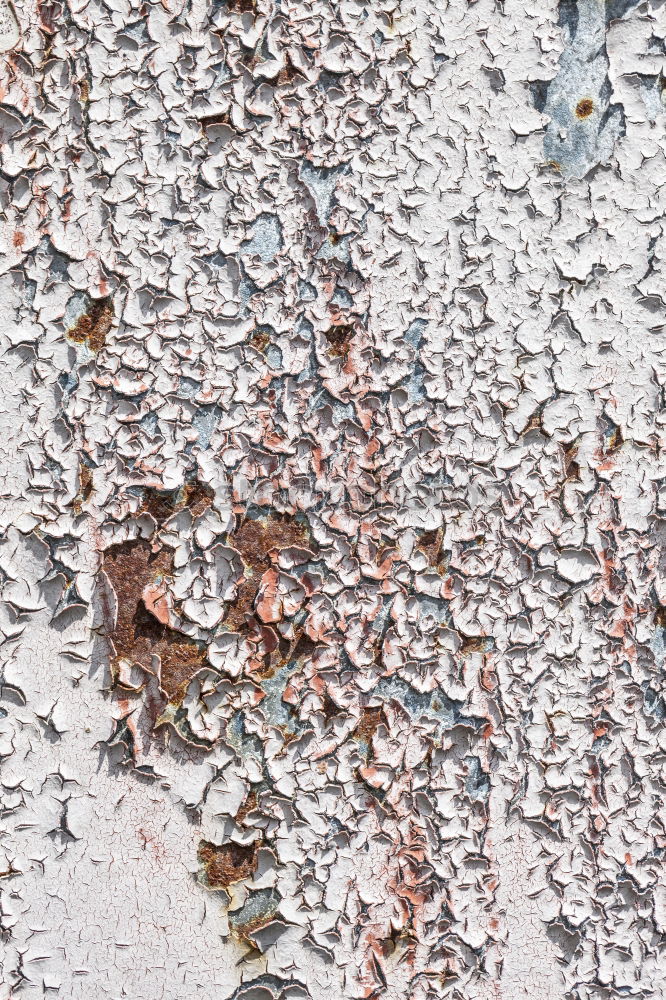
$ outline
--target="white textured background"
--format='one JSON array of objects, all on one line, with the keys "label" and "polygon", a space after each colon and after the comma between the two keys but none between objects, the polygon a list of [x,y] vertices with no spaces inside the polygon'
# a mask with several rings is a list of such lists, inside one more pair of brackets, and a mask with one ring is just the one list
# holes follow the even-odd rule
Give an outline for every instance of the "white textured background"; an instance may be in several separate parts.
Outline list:
[{"label": "white textured background", "polygon": [[9,9],[0,9],[0,215],[1,487],[0,890],[1,999],[45,996],[70,1000],[605,1000],[666,997],[666,749],[664,685],[664,268],[666,4],[628,0],[346,0],[24,1]]}]

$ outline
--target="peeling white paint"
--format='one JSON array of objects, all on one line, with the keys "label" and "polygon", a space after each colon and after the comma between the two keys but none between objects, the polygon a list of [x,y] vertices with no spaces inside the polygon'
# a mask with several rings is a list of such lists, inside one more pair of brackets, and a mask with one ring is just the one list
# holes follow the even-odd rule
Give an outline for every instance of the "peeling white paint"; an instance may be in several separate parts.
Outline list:
[{"label": "peeling white paint", "polygon": [[0,920],[4,931],[0,997],[288,1000],[603,999],[664,996],[664,702],[663,415],[664,13],[659,3],[623,2],[361,2],[67,3],[43,0],[0,9],[0,113],[2,413],[0,779]]}]

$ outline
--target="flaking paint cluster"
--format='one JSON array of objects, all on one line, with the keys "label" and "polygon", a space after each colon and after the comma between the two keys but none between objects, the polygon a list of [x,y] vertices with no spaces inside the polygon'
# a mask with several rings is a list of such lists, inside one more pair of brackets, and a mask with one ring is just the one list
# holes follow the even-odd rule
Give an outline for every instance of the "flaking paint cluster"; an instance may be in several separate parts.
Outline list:
[{"label": "flaking paint cluster", "polygon": [[609,1000],[666,996],[666,798],[664,348],[665,8],[657,1],[365,0],[109,0],[1,0],[0,132],[2,417],[0,787],[0,996],[204,1000]]}]

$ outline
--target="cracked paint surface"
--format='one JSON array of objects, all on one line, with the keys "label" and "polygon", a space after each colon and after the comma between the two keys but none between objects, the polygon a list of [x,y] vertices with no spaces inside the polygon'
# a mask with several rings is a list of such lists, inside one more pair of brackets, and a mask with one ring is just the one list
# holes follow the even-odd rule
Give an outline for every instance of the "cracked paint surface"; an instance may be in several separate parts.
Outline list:
[{"label": "cracked paint surface", "polygon": [[0,776],[0,998],[50,996],[144,1000],[435,1000],[609,1000],[666,996],[666,751],[664,491],[664,235],[666,7],[658,0],[454,1],[275,0],[24,0],[0,3],[0,125],[2,418]]}]

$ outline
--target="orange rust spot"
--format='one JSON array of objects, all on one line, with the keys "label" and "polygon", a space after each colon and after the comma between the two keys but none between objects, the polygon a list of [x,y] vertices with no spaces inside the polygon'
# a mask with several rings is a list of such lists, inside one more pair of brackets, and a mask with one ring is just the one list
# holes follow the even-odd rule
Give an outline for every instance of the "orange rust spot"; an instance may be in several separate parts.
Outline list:
[{"label": "orange rust spot", "polygon": [[542,408],[540,407],[530,418],[522,431],[522,435],[526,435],[533,431],[543,431],[543,425]]},{"label": "orange rust spot", "polygon": [[257,840],[249,845],[242,845],[231,842],[220,846],[214,845],[207,841],[201,841],[198,851],[198,858],[205,872],[206,883],[211,888],[225,888],[232,884],[251,877],[256,869],[258,844]]},{"label": "orange rust spot", "polygon": [[96,353],[104,347],[108,333],[111,328],[114,316],[114,310],[111,298],[107,296],[93,301],[86,312],[79,318],[74,326],[69,330],[67,335],[69,339],[77,343],[86,343],[91,350]]},{"label": "orange rust spot", "polygon": [[79,462],[79,472],[80,490],[82,498],[84,501],[88,499],[93,489],[92,480],[92,469],[86,464],[82,462]]},{"label": "orange rust spot", "polygon": [[14,233],[12,238],[13,246],[19,248],[23,246],[25,242],[25,235],[22,231],[17,229]]},{"label": "orange rust spot", "polygon": [[594,109],[594,104],[591,98],[583,98],[578,103],[575,110],[576,116],[580,119],[584,119],[590,116]]},{"label": "orange rust spot", "polygon": [[257,933],[267,927],[275,918],[275,911],[271,911],[265,915],[260,915],[254,918],[240,922],[230,921],[234,935],[237,939],[247,950],[243,958],[244,961],[261,957],[261,951],[257,948],[256,939]]},{"label": "orange rust spot", "polygon": [[141,538],[109,547],[104,554],[104,570],[114,589],[118,604],[117,619],[109,634],[115,650],[115,664],[121,657],[150,670],[152,654],[159,654],[161,662],[160,684],[171,701],[177,701],[192,676],[207,663],[205,649],[194,640],[157,620],[147,609],[143,595],[145,588],[160,577],[171,575],[173,568],[173,554],[166,548],[154,554],[149,543]]}]

